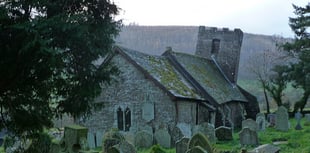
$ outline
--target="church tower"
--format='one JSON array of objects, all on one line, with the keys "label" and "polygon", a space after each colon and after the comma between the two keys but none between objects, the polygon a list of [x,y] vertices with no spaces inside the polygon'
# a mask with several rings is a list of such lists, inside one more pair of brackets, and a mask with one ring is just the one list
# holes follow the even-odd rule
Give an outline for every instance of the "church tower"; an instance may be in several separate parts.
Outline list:
[{"label": "church tower", "polygon": [[233,84],[237,84],[238,71],[240,56],[241,44],[242,46],[243,32],[239,29],[235,29],[232,31],[227,28],[220,29],[212,27],[199,26],[199,29],[197,46],[196,47],[196,53],[194,54],[204,57],[213,61],[219,68],[225,76],[227,80],[228,80]]}]

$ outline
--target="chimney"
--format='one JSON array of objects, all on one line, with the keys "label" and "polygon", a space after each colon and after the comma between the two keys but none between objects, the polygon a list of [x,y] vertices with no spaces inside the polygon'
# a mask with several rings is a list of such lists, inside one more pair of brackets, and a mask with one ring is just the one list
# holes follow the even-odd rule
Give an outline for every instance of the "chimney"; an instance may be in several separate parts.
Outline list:
[{"label": "chimney", "polygon": [[242,42],[243,36],[243,32],[239,29],[230,30],[227,28],[220,29],[212,27],[199,26],[199,29],[197,46],[196,47],[196,52],[195,54],[206,58],[212,60],[216,60],[216,61],[222,70],[224,74],[229,80],[231,82],[235,84],[237,83],[239,63],[240,57],[240,53]]}]

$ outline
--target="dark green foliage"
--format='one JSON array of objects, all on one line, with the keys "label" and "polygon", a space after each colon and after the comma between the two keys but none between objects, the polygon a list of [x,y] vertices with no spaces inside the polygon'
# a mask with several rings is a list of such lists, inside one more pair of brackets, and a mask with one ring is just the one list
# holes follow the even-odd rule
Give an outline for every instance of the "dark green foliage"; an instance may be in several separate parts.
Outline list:
[{"label": "dark green foliage", "polygon": [[295,38],[293,42],[284,44],[283,47],[286,50],[293,56],[297,58],[297,62],[290,63],[289,68],[289,80],[293,81],[293,85],[295,88],[299,88],[303,89],[304,93],[300,100],[296,102],[294,107],[294,111],[297,111],[298,109],[303,110],[309,98],[310,94],[310,35],[309,31],[310,21],[309,23],[310,17],[310,2],[305,7],[301,7],[294,5],[295,13],[296,17],[289,20],[289,24],[291,28],[295,34]]},{"label": "dark green foliage", "polygon": [[111,51],[114,38],[118,32],[120,27],[120,21],[114,21],[114,17],[118,12],[117,6],[108,0],[52,0],[42,0],[38,1],[30,0],[11,1],[5,0],[0,2],[0,117],[1,121],[0,128],[6,127],[11,131],[18,135],[33,135],[52,125],[52,118],[65,113],[71,114],[74,118],[89,113],[92,101],[101,91],[100,84],[110,80],[110,74],[117,72],[116,67],[104,65],[99,66],[96,61],[100,58],[104,58]]}]

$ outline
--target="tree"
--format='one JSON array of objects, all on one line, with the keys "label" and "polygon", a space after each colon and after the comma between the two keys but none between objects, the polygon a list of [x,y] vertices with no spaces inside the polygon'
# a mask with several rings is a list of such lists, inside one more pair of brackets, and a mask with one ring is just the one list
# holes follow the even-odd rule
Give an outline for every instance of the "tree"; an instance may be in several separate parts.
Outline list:
[{"label": "tree", "polygon": [[111,65],[107,66],[96,64],[99,58],[105,58],[112,48],[114,42],[114,38],[117,34],[121,25],[121,21],[115,21],[114,16],[117,15],[119,8],[113,3],[108,0],[25,0],[17,1],[4,0],[0,2],[0,105],[1,123],[0,128],[6,128],[18,135],[34,136],[44,128],[52,126],[52,119],[57,116],[67,113],[75,117],[90,113],[91,103],[101,90],[100,84],[110,79],[110,75],[118,70]]},{"label": "tree", "polygon": [[288,81],[287,76],[288,78],[287,69],[288,69],[287,66],[276,65],[272,70],[275,74],[270,76],[270,81],[266,86],[266,90],[270,93],[272,97],[276,102],[278,106],[282,106],[283,104],[282,100],[283,92],[285,89],[287,85]]},{"label": "tree", "polygon": [[294,106],[294,111],[297,111],[298,109],[303,110],[309,98],[310,94],[310,38],[309,28],[310,24],[310,2],[305,7],[301,7],[294,5],[295,13],[296,17],[290,18],[289,20],[289,24],[292,30],[295,34],[294,42],[284,44],[282,47],[298,60],[289,64],[289,68],[290,72],[289,73],[289,78],[293,83],[293,87],[303,89],[303,95],[300,100],[297,101]]},{"label": "tree", "polygon": [[[283,64],[283,62],[288,60],[287,55],[282,52],[280,52],[276,47],[274,48],[255,53],[250,56],[248,61],[247,68],[249,71],[253,73],[260,84],[262,89],[263,89],[264,99],[265,97],[266,107],[267,113],[270,113],[270,105],[268,93],[268,88],[273,84],[272,81],[272,77],[274,77],[274,70],[273,68],[274,66]],[[276,43],[280,43],[284,40],[280,38],[282,37],[278,37],[274,36],[273,39]]]}]

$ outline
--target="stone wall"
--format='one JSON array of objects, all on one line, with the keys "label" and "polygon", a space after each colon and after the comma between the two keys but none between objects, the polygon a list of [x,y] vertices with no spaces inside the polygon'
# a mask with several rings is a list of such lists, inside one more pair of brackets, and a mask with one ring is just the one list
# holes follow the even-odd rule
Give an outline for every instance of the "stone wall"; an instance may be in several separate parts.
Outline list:
[{"label": "stone wall", "polygon": [[[116,77],[116,81],[114,81],[109,85],[105,85],[101,94],[95,101],[97,107],[94,110],[92,115],[86,118],[81,118],[79,123],[89,128],[90,132],[100,131],[104,132],[112,128],[117,128],[117,116],[116,112],[119,107],[123,110],[128,107],[131,111],[131,126],[130,131],[135,132],[145,128],[155,130],[162,127],[173,128],[176,123],[176,112],[175,101],[172,101],[168,95],[159,88],[151,81],[144,76],[145,75],[120,55],[116,55],[112,60],[113,63],[118,66],[119,70],[121,71],[120,75]],[[143,111],[143,107],[145,103],[149,103],[154,106],[154,112],[154,119],[147,121],[142,117]],[[189,122],[188,115],[182,115],[183,119]],[[187,105],[180,110],[188,112]]]},{"label": "stone wall", "polygon": [[[231,82],[235,83],[237,82],[239,62],[240,56],[240,51],[243,37],[243,33],[240,29],[236,29],[232,31],[231,31],[227,28],[220,29],[201,26],[200,28],[199,26],[198,40],[196,48],[196,52],[195,54],[209,59],[212,60],[211,55],[213,54],[216,60],[219,64],[225,74]],[[214,53],[212,53],[212,44],[213,40],[219,40],[219,48],[218,52]]]}]

